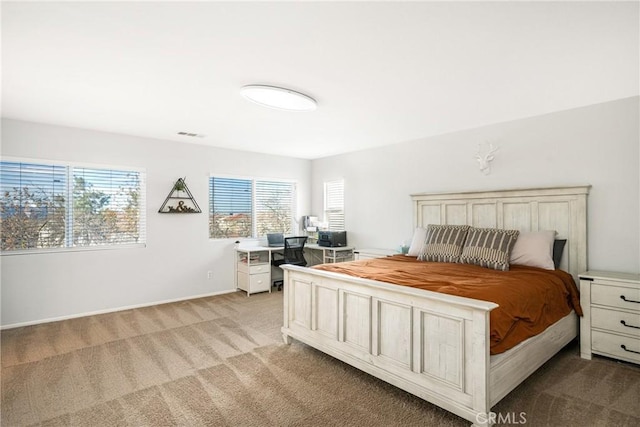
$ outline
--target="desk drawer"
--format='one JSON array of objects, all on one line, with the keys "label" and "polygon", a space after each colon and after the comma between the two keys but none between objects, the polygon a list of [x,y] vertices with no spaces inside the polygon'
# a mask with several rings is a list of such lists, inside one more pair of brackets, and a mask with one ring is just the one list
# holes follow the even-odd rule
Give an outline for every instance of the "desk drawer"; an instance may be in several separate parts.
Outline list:
[{"label": "desk drawer", "polygon": [[249,276],[250,288],[251,293],[257,292],[266,291],[270,290],[271,285],[270,280],[270,273],[264,273],[262,274],[253,274]]},{"label": "desk drawer", "polygon": [[592,331],[592,348],[594,352],[602,353],[608,355],[637,363],[640,363],[640,339],[628,337],[597,331]]},{"label": "desk drawer", "polygon": [[592,307],[591,312],[591,324],[593,328],[603,329],[611,331],[634,336],[640,338],[640,313],[630,313],[607,309]]},{"label": "desk drawer", "polygon": [[591,287],[591,303],[595,304],[640,311],[640,289],[634,288],[605,285],[594,283]]},{"label": "desk drawer", "polygon": [[261,264],[250,265],[239,263],[237,268],[239,272],[245,273],[253,275],[254,274],[258,274],[270,272],[270,264],[265,263]]}]

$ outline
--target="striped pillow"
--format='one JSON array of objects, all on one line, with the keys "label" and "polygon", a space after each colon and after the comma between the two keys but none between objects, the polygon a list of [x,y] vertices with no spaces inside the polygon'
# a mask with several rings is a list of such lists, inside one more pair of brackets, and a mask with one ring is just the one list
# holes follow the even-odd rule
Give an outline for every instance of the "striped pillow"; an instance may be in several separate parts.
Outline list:
[{"label": "striped pillow", "polygon": [[422,251],[418,257],[419,260],[424,261],[448,262],[457,263],[462,250],[466,236],[470,226],[466,225],[438,225],[430,224],[427,228],[426,238]]},{"label": "striped pillow", "polygon": [[468,233],[459,262],[467,264],[473,264],[497,270],[505,271],[509,270],[509,264],[510,254],[519,234],[519,230],[508,230],[484,228],[471,228]]}]

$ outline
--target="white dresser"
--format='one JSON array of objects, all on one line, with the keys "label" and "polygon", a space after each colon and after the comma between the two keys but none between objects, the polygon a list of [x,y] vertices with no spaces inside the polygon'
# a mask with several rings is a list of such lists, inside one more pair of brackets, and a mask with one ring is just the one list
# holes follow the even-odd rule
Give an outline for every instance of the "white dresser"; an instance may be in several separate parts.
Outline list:
[{"label": "white dresser", "polygon": [[640,364],[640,275],[635,274],[595,271],[588,271],[580,275],[580,301],[584,314],[580,322],[580,349],[582,358],[591,359],[592,354],[596,354]]}]

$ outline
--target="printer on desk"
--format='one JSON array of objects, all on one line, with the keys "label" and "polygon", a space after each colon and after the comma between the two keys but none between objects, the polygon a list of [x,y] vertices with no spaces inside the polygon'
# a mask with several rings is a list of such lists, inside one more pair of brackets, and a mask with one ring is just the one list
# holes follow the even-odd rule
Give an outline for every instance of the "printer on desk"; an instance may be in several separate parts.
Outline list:
[{"label": "printer on desk", "polygon": [[346,231],[319,231],[318,236],[317,245],[325,247],[340,247],[347,246]]}]

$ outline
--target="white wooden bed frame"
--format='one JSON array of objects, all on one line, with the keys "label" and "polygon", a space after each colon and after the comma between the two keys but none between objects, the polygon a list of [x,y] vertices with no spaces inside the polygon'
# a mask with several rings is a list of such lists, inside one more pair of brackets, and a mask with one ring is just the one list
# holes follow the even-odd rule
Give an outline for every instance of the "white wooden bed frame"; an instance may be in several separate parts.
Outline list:
[{"label": "white wooden bed frame", "polygon": [[[282,331],[285,343],[294,338],[387,382],[407,391],[470,421],[476,426],[493,424],[492,407],[569,342],[577,336],[577,317],[573,312],[540,334],[499,355],[490,356],[489,313],[497,304],[301,267],[286,265],[284,269],[284,324]],[[517,229],[523,231],[556,230],[559,238],[568,239],[561,267],[575,277],[587,269],[586,200],[590,186],[573,187],[457,193],[421,194],[412,195],[415,227],[431,224],[467,224],[478,227]]]}]

